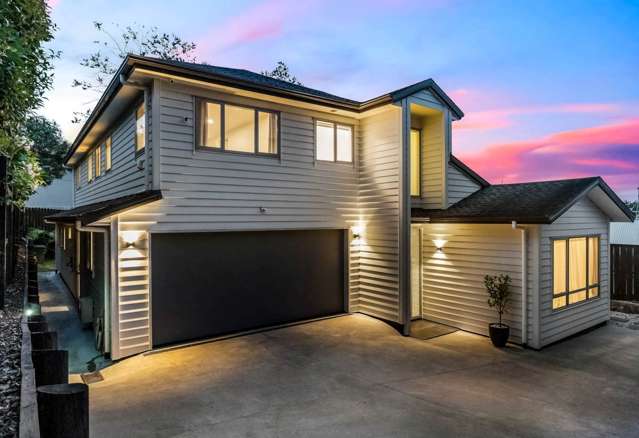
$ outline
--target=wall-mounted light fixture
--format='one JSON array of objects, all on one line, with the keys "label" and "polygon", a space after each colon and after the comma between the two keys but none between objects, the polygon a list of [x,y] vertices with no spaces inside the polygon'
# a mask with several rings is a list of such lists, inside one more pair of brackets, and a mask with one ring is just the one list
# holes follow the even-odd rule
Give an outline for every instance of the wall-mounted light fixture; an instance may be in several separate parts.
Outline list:
[{"label": "wall-mounted light fixture", "polygon": [[361,225],[355,225],[351,227],[351,234],[354,241],[358,241],[362,238],[363,230],[363,226]]},{"label": "wall-mounted light fixture", "polygon": [[126,231],[122,231],[121,234],[122,242],[125,249],[131,249],[136,248],[138,242],[141,238],[145,232],[134,230],[128,230]]},{"label": "wall-mounted light fixture", "polygon": [[129,242],[125,242],[125,248],[135,248],[135,242],[133,241]]},{"label": "wall-mounted light fixture", "polygon": [[443,253],[443,248],[445,244],[448,241],[441,239],[434,239],[433,242],[436,248],[436,252],[439,253]]}]

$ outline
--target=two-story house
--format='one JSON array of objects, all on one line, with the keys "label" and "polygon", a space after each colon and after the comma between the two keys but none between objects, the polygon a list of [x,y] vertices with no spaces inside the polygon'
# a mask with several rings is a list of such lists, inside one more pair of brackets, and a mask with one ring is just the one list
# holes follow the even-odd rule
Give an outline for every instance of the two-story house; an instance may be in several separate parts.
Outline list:
[{"label": "two-story house", "polygon": [[237,69],[128,56],[71,147],[65,163],[73,169],[75,208],[49,218],[57,223],[58,270],[98,332],[104,351],[117,359],[161,346],[217,337],[350,312],[359,312],[383,319],[409,334],[412,320],[424,318],[484,335],[496,315],[487,305],[483,281],[484,274],[508,273],[513,279],[513,301],[507,317],[513,341],[538,348],[609,319],[608,268],[608,221],[629,221],[634,216],[600,178],[492,186],[452,155],[451,124],[464,116],[459,107],[431,79],[361,102]]}]

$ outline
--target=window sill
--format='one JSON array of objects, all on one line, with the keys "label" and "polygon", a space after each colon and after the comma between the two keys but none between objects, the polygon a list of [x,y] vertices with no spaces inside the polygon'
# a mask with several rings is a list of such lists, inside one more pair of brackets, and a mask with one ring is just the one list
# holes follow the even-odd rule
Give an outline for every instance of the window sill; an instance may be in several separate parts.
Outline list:
[{"label": "window sill", "polygon": [[219,148],[208,147],[200,146],[195,147],[195,152],[200,152],[216,154],[235,156],[255,157],[275,159],[280,159],[280,154],[275,154],[259,153],[238,151],[226,150]]},{"label": "window sill", "polygon": [[[556,309],[551,309],[551,315],[555,315],[564,312],[572,310],[576,308],[579,308],[583,306],[588,305],[594,302],[597,302],[602,299],[600,292],[600,295],[594,298],[591,298],[572,304]],[[552,301],[551,304],[552,306]]]}]

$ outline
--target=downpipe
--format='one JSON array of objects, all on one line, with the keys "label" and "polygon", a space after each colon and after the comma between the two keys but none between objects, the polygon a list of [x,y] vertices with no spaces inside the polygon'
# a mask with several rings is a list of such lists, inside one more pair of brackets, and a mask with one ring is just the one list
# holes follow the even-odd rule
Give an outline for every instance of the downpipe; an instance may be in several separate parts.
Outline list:
[{"label": "downpipe", "polygon": [[527,287],[527,229],[518,225],[516,221],[512,221],[512,228],[521,231],[521,273],[522,271],[521,289],[522,293],[521,308],[522,315],[521,320],[522,327],[521,331],[522,335],[522,345],[527,345],[527,302],[528,298]]}]

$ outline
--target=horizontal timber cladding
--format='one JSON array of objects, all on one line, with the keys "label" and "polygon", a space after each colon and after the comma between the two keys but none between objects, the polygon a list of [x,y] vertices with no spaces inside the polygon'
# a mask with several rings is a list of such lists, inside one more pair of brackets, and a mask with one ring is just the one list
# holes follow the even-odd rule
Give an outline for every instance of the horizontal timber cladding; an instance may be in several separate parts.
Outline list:
[{"label": "horizontal timber cladding", "polygon": [[[594,203],[587,198],[583,198],[572,207],[552,224],[541,226],[540,257],[540,325],[541,332],[540,339],[541,345],[547,345],[561,339],[608,320],[610,309],[610,300],[608,274],[609,273],[608,238],[609,220]],[[599,290],[600,298],[584,302],[577,305],[556,311],[552,311],[552,238],[582,236],[585,235],[600,235],[600,241]]]},{"label": "horizontal timber cladding", "polygon": [[456,168],[456,167],[448,163],[447,188],[447,192],[448,204],[449,206],[470,195],[481,188],[479,184],[478,184]]},{"label": "horizontal timber cladding", "polygon": [[226,334],[341,313],[345,312],[344,287],[344,230],[294,230],[288,231],[226,232],[216,233],[161,233],[152,235],[152,273],[153,293],[152,308],[153,342],[155,346]]},{"label": "horizontal timber cladding", "polygon": [[88,155],[84,156],[79,165],[73,170],[80,173],[81,186],[78,190],[74,190],[75,207],[115,198],[143,191],[145,190],[144,170],[140,170],[137,166],[137,161],[135,157],[135,107],[132,107],[129,112],[123,115],[111,132],[112,144],[111,148],[112,168],[106,172],[104,138],[100,140],[102,174],[91,182],[87,182]]},{"label": "horizontal timber cladding", "polygon": [[[431,224],[422,226],[422,312],[425,319],[449,325],[487,336],[489,324],[498,320],[497,312],[487,305],[487,294],[484,284],[484,275],[508,274],[511,278],[511,301],[503,322],[511,326],[511,340],[521,344],[521,299],[522,295],[521,282],[522,277],[521,238],[520,232],[509,225],[468,224]],[[437,244],[442,245],[442,252],[437,251]]]},{"label": "horizontal timber cladding", "polygon": [[363,230],[362,237],[357,244],[353,258],[357,260],[358,271],[357,282],[357,296],[350,298],[355,302],[351,305],[352,309],[378,317],[401,323],[399,289],[399,231],[400,187],[401,123],[401,111],[399,107],[390,107],[387,111],[360,120],[361,137],[359,153],[360,157],[359,206],[359,222]]}]

